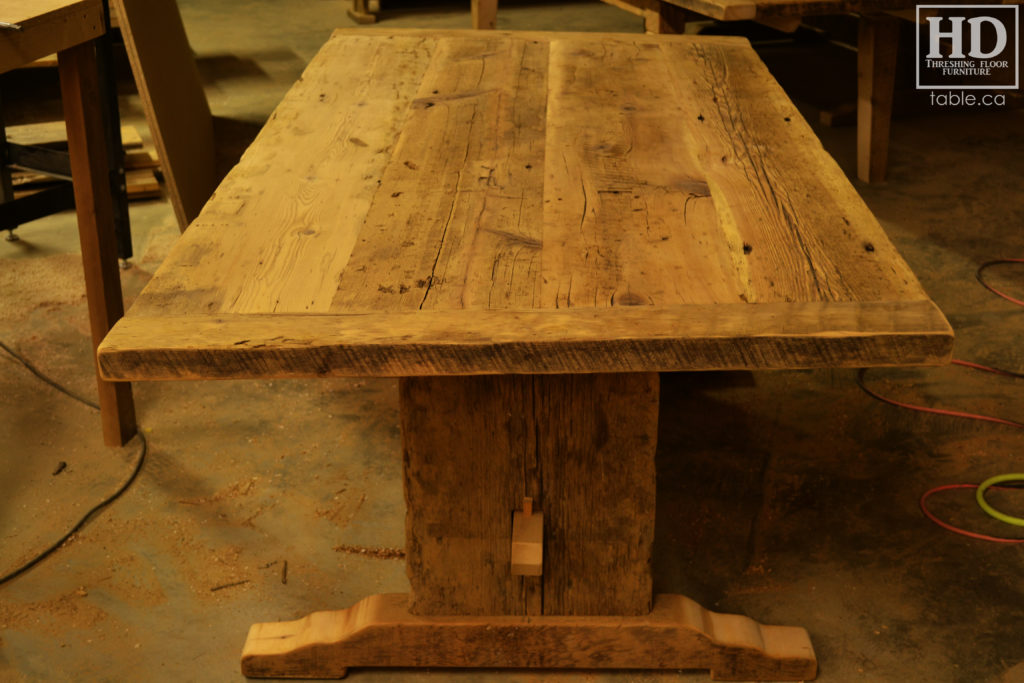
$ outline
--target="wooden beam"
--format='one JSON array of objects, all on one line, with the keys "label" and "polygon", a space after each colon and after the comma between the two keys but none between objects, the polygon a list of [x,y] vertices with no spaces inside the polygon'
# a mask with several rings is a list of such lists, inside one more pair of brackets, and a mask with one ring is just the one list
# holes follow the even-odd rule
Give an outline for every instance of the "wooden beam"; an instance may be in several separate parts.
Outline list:
[{"label": "wooden beam", "polygon": [[541,577],[542,613],[570,615],[641,615],[650,612],[652,593],[650,565],[653,540],[655,485],[654,454],[657,437],[659,380],[657,373],[615,373],[583,375],[444,377],[407,378],[399,383],[407,512],[407,566],[411,586],[410,611],[416,614],[528,614],[530,604],[523,578],[511,572],[513,513],[528,496],[544,511],[544,569]]},{"label": "wooden beam", "polygon": [[[92,342],[94,351],[114,324],[124,314],[113,219],[113,201],[108,180],[109,166],[104,136],[95,48],[91,42],[58,52],[59,70],[85,278]],[[130,383],[104,381],[97,372],[99,399],[104,439],[109,446],[121,446],[137,432]]]},{"label": "wooden beam", "polygon": [[802,16],[797,15],[795,16],[770,16],[758,17],[756,20],[757,22],[774,29],[787,33],[792,33],[799,27],[802,21]]},{"label": "wooden beam", "polygon": [[645,32],[649,34],[684,34],[687,22],[699,18],[698,14],[661,0],[646,0],[643,12],[645,24]]},{"label": "wooden beam", "polygon": [[709,669],[713,680],[803,681],[815,678],[818,666],[807,633],[803,628],[761,625],[743,616],[714,613],[682,595],[657,595],[650,614],[630,617],[512,616],[443,616],[421,617],[409,614],[404,594],[373,595],[342,611],[314,613],[297,621],[255,624],[251,628],[242,653],[242,674],[258,678],[342,678],[350,667],[434,667],[584,669]]},{"label": "wooden beam", "polygon": [[472,0],[471,7],[472,25],[474,29],[481,30],[494,30],[496,27],[496,19],[498,4],[498,0]]},{"label": "wooden beam", "polygon": [[858,100],[857,175],[864,182],[878,182],[885,179],[886,174],[900,23],[896,17],[884,14],[867,14],[861,16],[859,30],[858,61]]}]

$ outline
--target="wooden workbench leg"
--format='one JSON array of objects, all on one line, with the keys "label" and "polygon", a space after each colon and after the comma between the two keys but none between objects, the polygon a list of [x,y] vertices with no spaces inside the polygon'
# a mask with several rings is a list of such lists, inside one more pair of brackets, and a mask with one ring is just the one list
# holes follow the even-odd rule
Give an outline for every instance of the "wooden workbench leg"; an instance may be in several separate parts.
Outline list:
[{"label": "wooden workbench leg", "polygon": [[[79,230],[94,356],[96,348],[113,325],[124,314],[114,224],[113,201],[108,180],[109,167],[102,116],[95,47],[91,41],[58,53],[59,71]],[[107,382],[99,378],[97,370],[99,401],[104,439],[107,445],[121,446],[137,432],[130,384]]]},{"label": "wooden workbench leg", "polygon": [[471,0],[471,6],[472,28],[480,30],[493,30],[496,26],[496,18],[498,6],[498,0]]},{"label": "wooden workbench leg", "polygon": [[877,182],[885,179],[886,172],[899,33],[899,19],[890,15],[878,14],[864,14],[860,19],[858,52],[857,157],[857,176],[865,182]]},{"label": "wooden workbench leg", "polygon": [[645,33],[650,34],[684,34],[687,22],[700,18],[700,15],[662,0],[645,0],[643,7],[643,13]]},{"label": "wooden workbench leg", "polygon": [[369,24],[377,22],[377,16],[370,11],[367,0],[351,0],[351,5],[347,12],[348,16],[357,23],[362,24]]}]

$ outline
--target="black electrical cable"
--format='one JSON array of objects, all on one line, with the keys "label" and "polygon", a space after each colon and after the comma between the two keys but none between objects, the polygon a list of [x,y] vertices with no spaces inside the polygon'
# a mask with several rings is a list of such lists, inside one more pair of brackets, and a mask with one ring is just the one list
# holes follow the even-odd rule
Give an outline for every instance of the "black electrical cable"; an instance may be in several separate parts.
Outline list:
[{"label": "black electrical cable", "polygon": [[[140,430],[137,434],[141,447],[130,474],[114,493],[94,506],[68,531],[47,549],[16,569],[0,577],[0,586],[24,573],[51,555],[81,529],[94,514],[120,497],[134,482],[143,465],[147,451],[147,441]],[[79,402],[99,412],[99,406],[73,393],[42,373],[27,360],[0,340],[0,347],[12,358],[43,382]]]}]

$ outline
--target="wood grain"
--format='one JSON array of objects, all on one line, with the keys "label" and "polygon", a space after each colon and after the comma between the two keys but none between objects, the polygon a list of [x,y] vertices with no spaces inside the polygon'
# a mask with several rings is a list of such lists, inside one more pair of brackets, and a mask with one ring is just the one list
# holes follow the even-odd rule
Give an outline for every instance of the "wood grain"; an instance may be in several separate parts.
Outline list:
[{"label": "wood grain", "polygon": [[606,43],[559,41],[551,45],[545,161],[543,278],[540,305],[547,308],[669,305],[687,303],[739,302],[743,298],[731,255],[742,248],[721,238],[707,183],[680,121],[682,110],[663,51],[657,43]]},{"label": "wood grain", "polygon": [[657,595],[651,614],[637,617],[583,617],[561,616],[527,617],[415,616],[408,613],[405,594],[373,595],[343,611],[314,613],[297,621],[256,624],[251,628],[243,651],[242,672],[248,677],[342,677],[349,667],[420,667],[636,669],[709,669],[713,680],[810,680],[816,676],[817,664],[807,633],[803,628],[760,625],[745,617],[711,612],[682,595]]},{"label": "wood grain", "polygon": [[0,0],[0,21],[22,26],[20,31],[6,30],[0,32],[0,73],[29,64],[35,60],[83,43],[98,37],[104,33],[103,10],[101,0],[33,0],[29,3],[22,0]]},{"label": "wood grain", "polygon": [[371,376],[388,377],[506,373],[564,373],[766,369],[946,364],[954,341],[949,324],[931,301],[900,303],[697,305],[663,308],[563,309],[552,311],[462,311],[300,316],[126,317],[115,326],[102,345],[99,356],[103,376],[109,379],[217,379],[338,376]]},{"label": "wood grain", "polygon": [[533,304],[539,261],[542,212],[545,91],[546,43],[535,41],[497,41],[483,33],[478,39],[439,39],[386,169],[340,283],[332,311],[528,307]]},{"label": "wood grain", "polygon": [[513,513],[528,495],[544,510],[544,567],[541,592],[542,614],[597,615],[637,615],[649,613],[651,597],[650,557],[654,527],[654,460],[658,413],[658,376],[654,373],[626,374],[409,378],[400,384],[407,521],[407,571],[411,585],[410,610],[416,614],[529,614],[522,577],[512,575],[510,565]]},{"label": "wood grain", "polygon": [[942,363],[948,358],[951,331],[858,195],[744,39],[659,35],[360,30],[335,32],[99,353],[108,377],[130,378],[599,372]]}]

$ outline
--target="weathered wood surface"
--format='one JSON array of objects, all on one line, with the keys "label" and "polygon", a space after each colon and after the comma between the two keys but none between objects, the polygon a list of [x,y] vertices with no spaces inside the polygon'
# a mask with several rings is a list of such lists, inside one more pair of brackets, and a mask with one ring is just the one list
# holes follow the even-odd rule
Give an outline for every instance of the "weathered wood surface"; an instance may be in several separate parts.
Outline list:
[{"label": "weathered wood surface", "polygon": [[212,377],[598,372],[941,363],[949,357],[952,332],[845,177],[744,39],[713,37],[546,33],[389,31],[360,29],[335,33],[99,352],[106,376],[121,379]]},{"label": "weathered wood surface", "polygon": [[344,676],[348,667],[420,667],[636,669],[710,669],[712,680],[810,680],[816,676],[817,665],[807,633],[803,628],[760,625],[745,617],[711,612],[682,595],[657,595],[651,613],[640,617],[583,617],[561,616],[527,617],[414,616],[409,613],[405,594],[388,594],[368,597],[343,611],[313,613],[299,621],[253,624],[243,650],[242,673],[250,677],[302,677],[335,678]]},{"label": "weathered wood surface", "polygon": [[20,26],[21,30],[0,30],[0,73],[29,64],[35,60],[99,37],[104,31],[102,0],[0,0],[0,21]]},{"label": "weathered wood surface", "polygon": [[400,388],[407,518],[407,570],[412,588],[410,610],[416,614],[530,614],[529,579],[511,574],[510,563],[513,511],[521,508],[523,497],[531,497],[544,513],[544,568],[541,583],[541,614],[592,615],[640,615],[649,613],[652,596],[650,561],[654,527],[655,476],[654,465],[658,415],[658,377],[656,373],[411,378],[403,381]]}]

